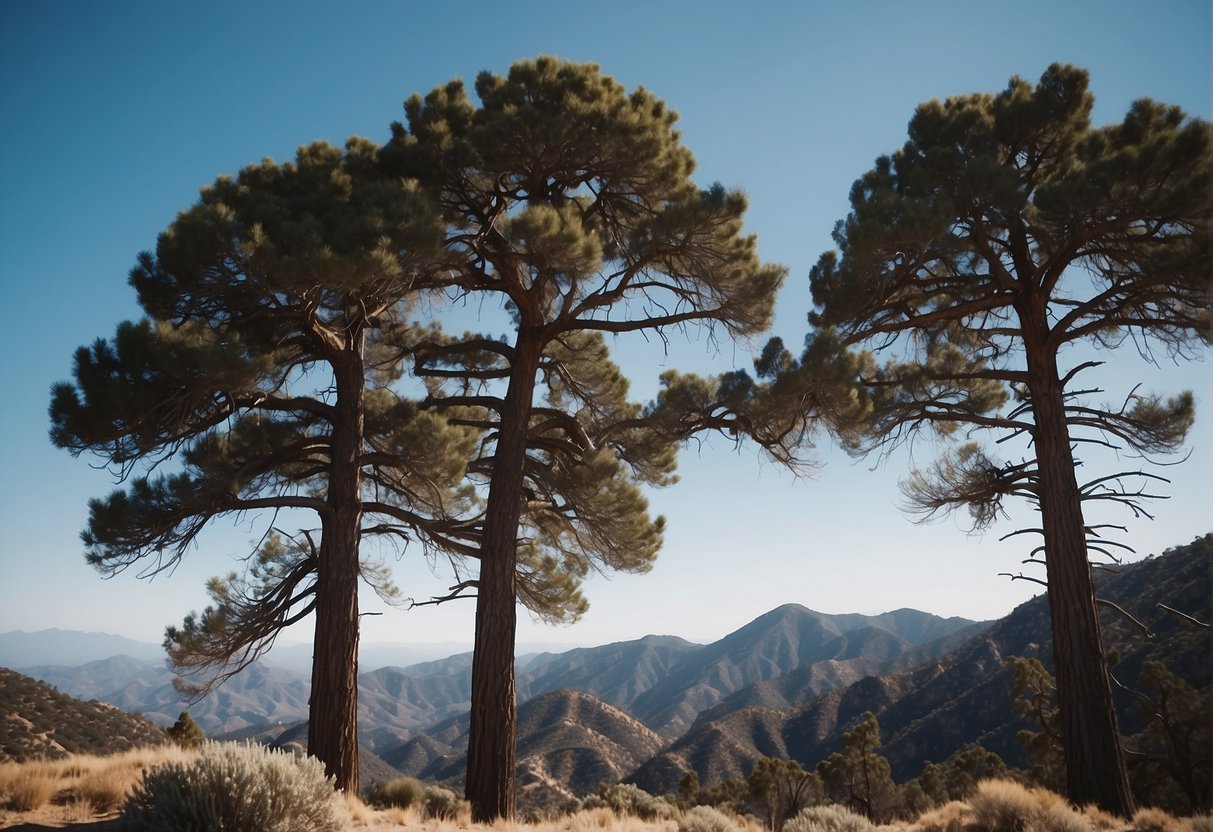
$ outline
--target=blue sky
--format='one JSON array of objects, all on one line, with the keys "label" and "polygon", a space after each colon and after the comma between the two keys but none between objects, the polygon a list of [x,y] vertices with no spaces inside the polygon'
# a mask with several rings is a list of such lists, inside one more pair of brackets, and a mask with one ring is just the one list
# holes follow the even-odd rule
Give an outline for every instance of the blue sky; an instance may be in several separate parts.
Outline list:
[{"label": "blue sky", "polygon": [[[915,104],[951,94],[1001,90],[1014,73],[1034,81],[1052,60],[1074,63],[1091,71],[1096,123],[1118,120],[1135,97],[1150,96],[1210,117],[1210,6],[1203,0],[1140,2],[660,2],[570,3],[56,2],[12,0],[0,6],[0,275],[10,308],[0,357],[4,387],[0,426],[7,443],[0,496],[0,631],[54,627],[106,631],[157,642],[164,627],[205,604],[204,578],[229,570],[261,528],[256,517],[215,529],[173,574],[148,583],[128,574],[104,582],[83,561],[78,537],[89,497],[109,491],[113,477],[49,445],[46,411],[51,383],[70,377],[72,351],[139,313],[125,277],[136,256],[216,176],[268,156],[282,161],[301,143],[363,135],[382,142],[408,94],[541,54],[597,63],[627,86],[647,86],[680,113],[682,136],[699,161],[697,180],[742,187],[750,196],[749,228],[759,234],[761,256],[789,266],[774,331],[792,345],[802,340],[809,306],[807,274],[846,209],[848,188],[879,156],[900,146]],[[657,632],[713,640],[782,602],[796,602],[827,612],[878,612],[903,606],[974,618],[1002,615],[1038,588],[996,575],[1018,570],[1025,544],[997,540],[1030,516],[1023,512],[981,537],[968,536],[955,519],[916,527],[898,509],[897,478],[934,457],[928,444],[857,462],[823,446],[816,478],[799,481],[745,449],[717,440],[684,453],[681,484],[652,495],[653,506],[670,520],[665,549],[651,574],[589,581],[590,612],[579,625],[554,630],[522,618],[522,642],[602,643]],[[1144,555],[1207,532],[1213,456],[1209,364],[1152,367],[1124,348],[1106,356],[1108,398],[1124,396],[1134,382],[1163,391],[1195,389],[1200,411],[1188,462],[1164,472],[1174,479],[1152,522],[1128,518],[1125,540]],[[651,396],[663,366],[709,372],[749,364],[753,345],[713,345],[701,338],[669,348],[627,341],[618,350],[639,399]],[[367,617],[365,640],[471,643],[472,607],[469,603]],[[422,598],[445,587],[445,574],[406,551],[394,572],[406,593]]]}]

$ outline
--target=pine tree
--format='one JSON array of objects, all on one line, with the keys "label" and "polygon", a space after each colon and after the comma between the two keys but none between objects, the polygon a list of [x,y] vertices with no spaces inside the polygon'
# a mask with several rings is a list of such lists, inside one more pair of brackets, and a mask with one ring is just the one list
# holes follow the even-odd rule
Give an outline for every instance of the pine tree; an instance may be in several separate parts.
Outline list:
[{"label": "pine tree", "polygon": [[842,748],[819,763],[817,771],[830,797],[836,802],[843,804],[876,822],[887,820],[896,799],[896,787],[891,777],[891,767],[887,759],[878,753],[881,744],[879,724],[873,712],[865,712],[852,727],[844,732]]},{"label": "pine tree", "polygon": [[485,476],[487,500],[479,540],[471,723],[466,791],[478,821],[514,814],[514,693],[515,574],[521,562],[575,576],[593,565],[645,570],[660,544],[663,521],[650,518],[639,485],[670,482],[676,440],[656,415],[626,400],[626,381],[611,364],[605,335],[647,330],[658,333],[701,322],[732,336],[749,337],[767,326],[784,270],[758,262],[755,240],[741,233],[745,198],[718,185],[703,191],[692,182],[693,159],[673,127],[677,116],[645,89],[628,92],[596,67],[543,58],[514,65],[506,78],[483,72],[476,80],[477,107],[457,80],[406,102],[407,126],[397,124],[390,149],[397,171],[436,193],[444,225],[448,290],[482,305],[505,304],[514,322],[508,338],[444,337],[417,347],[417,373],[434,385],[429,407],[481,409],[475,424],[491,438],[474,470]]},{"label": "pine tree", "polygon": [[182,711],[175,723],[165,730],[167,735],[175,744],[187,749],[199,748],[205,740],[205,734],[197,723],[187,711]]},{"label": "pine tree", "polygon": [[318,519],[319,533],[303,524],[294,532],[270,535],[255,555],[250,573],[211,581],[212,607],[167,632],[166,646],[179,671],[211,673],[202,690],[244,667],[269,648],[280,630],[312,613],[316,614],[308,746],[344,790],[357,789],[357,713],[358,585],[361,577],[388,593],[387,573],[360,549],[364,539],[416,540],[437,548],[470,499],[462,481],[477,438],[475,429],[456,426],[402,397],[392,388],[404,357],[380,335],[404,316],[420,290],[439,235],[433,205],[410,183],[380,176],[378,147],[353,138],[343,151],[320,143],[303,147],[293,163],[264,162],[217,181],[159,237],[156,252],[142,254],[130,278],[148,318],[119,325],[115,338],[76,351],[75,383],[56,385],[51,399],[52,439],[61,448],[98,455],[128,480],[127,486],[91,503],[85,541],[87,560],[107,575],[138,565],[143,576],[172,568],[215,518],[267,510],[277,521]]},{"label": "pine tree", "polygon": [[759,803],[766,815],[768,827],[775,832],[780,832],[788,820],[796,816],[805,806],[821,801],[823,797],[823,783],[817,773],[805,771],[801,764],[795,760],[766,757],[761,757],[746,779],[751,798]]},{"label": "pine tree", "polygon": [[[926,428],[947,440],[993,432],[998,438],[1027,437],[1027,459],[1005,463],[975,440],[956,445],[928,470],[914,472],[904,485],[912,507],[926,516],[966,506],[978,529],[995,522],[1007,497],[1027,497],[1040,512],[1042,542],[1031,558],[1046,567],[1068,797],[1126,815],[1132,808],[1096,611],[1089,557],[1118,551],[1083,511],[1095,502],[1122,504],[1139,514],[1157,476],[1143,470],[1114,470],[1079,481],[1075,449],[1110,446],[1148,458],[1180,449],[1194,417],[1190,392],[1167,398],[1130,390],[1122,405],[1104,405],[1076,379],[1100,362],[1073,357],[1071,346],[1112,350],[1128,342],[1148,357],[1159,348],[1180,359],[1197,355],[1209,337],[1210,125],[1149,99],[1134,103],[1122,123],[1093,128],[1087,73],[1072,67],[1053,65],[1035,87],[1016,77],[1000,95],[977,94],[924,103],[913,116],[905,146],[858,179],[851,192],[852,212],[834,231],[838,251],[824,254],[810,274],[817,331],[797,371],[812,377],[813,366],[835,379],[839,367],[849,368],[858,384],[844,411],[861,422],[841,425],[845,440],[860,453],[908,440]],[[866,348],[884,350],[883,364]]]}]

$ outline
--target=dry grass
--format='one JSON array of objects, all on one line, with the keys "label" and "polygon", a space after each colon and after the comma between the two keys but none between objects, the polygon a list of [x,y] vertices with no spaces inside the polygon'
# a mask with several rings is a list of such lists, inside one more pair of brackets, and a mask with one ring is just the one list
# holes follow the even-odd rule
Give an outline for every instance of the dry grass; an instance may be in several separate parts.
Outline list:
[{"label": "dry grass", "polygon": [[1095,832],[1095,828],[1088,817],[1075,811],[1061,795],[1042,789],[1030,788],[1008,780],[986,780],[978,783],[974,794],[969,800],[974,827],[982,832]]},{"label": "dry grass", "polygon": [[[113,815],[147,768],[167,762],[185,762],[195,754],[172,746],[134,750],[107,757],[74,756],[61,760],[0,764],[0,828],[35,817],[52,818],[58,823],[88,823]],[[932,809],[902,827],[909,832],[1213,832],[1213,822],[1209,818],[1179,819],[1157,809],[1141,809],[1129,822],[1088,806],[1079,812],[1054,793],[1008,781],[982,781],[968,802],[955,801]],[[422,807],[375,809],[348,795],[345,800],[355,832],[456,832],[678,832],[678,819],[648,821],[617,814],[608,808],[594,808],[536,823],[500,821],[490,825],[473,824],[466,809],[453,819],[428,818]],[[764,832],[765,827],[751,818],[735,818],[740,832]]]},{"label": "dry grass", "polygon": [[1138,810],[1134,815],[1131,821],[1130,828],[1131,832],[1194,832],[1194,826],[1189,820],[1175,818],[1164,811],[1156,808],[1149,807]]},{"label": "dry grass", "polygon": [[910,828],[914,832],[964,832],[971,821],[972,811],[966,803],[959,801],[952,801],[933,808],[923,813]]},{"label": "dry grass", "polygon": [[17,777],[9,784],[7,803],[13,810],[27,812],[39,809],[46,805],[56,793],[55,782],[36,766],[35,768]]},{"label": "dry grass", "polygon": [[188,759],[191,754],[174,746],[159,747],[135,749],[106,757],[76,755],[62,759],[0,764],[0,805],[19,812],[32,812],[51,804],[68,807],[68,814],[80,820],[114,812],[141,778],[145,769],[163,763]]}]

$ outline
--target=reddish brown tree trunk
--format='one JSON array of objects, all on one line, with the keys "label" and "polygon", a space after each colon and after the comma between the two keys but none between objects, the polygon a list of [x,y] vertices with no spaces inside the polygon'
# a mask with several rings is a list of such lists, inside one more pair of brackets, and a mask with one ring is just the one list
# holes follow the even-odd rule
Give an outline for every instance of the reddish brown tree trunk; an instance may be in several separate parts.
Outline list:
[{"label": "reddish brown tree trunk", "polygon": [[362,353],[362,338],[358,336],[341,362],[334,362],[337,391],[335,423],[332,432],[333,454],[316,581],[314,649],[307,750],[325,765],[326,773],[335,778],[337,788],[356,795],[359,784],[357,721],[359,551],[361,519],[361,439],[364,427]]},{"label": "reddish brown tree trunk", "polygon": [[465,794],[472,806],[474,821],[482,822],[514,817],[516,752],[515,743],[516,703],[514,667],[515,653],[517,540],[531,406],[541,349],[540,341],[522,332],[515,349],[509,385],[504,402],[488,497],[477,594],[475,641],[472,669],[470,729]]},{"label": "reddish brown tree trunk", "polygon": [[1042,314],[1034,330],[1023,326],[1035,427],[1033,432],[1039,472],[1039,500],[1044,540],[1054,660],[1068,798],[1079,805],[1094,803],[1106,810],[1126,817],[1133,812],[1133,799],[1128,782],[1096,606],[1094,585],[1087,553],[1085,527],[1055,353],[1040,334],[1046,331]]}]

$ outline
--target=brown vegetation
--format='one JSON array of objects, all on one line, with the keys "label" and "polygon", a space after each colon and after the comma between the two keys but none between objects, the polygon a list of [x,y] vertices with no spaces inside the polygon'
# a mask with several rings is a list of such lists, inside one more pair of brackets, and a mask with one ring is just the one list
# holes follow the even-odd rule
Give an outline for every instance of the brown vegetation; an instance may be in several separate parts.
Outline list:
[{"label": "brown vegetation", "polygon": [[[0,829],[107,829],[118,808],[147,768],[162,763],[186,760],[195,753],[170,745],[129,751],[106,757],[75,755],[60,760],[0,763]],[[884,832],[1211,832],[1213,822],[1209,817],[1179,819],[1158,809],[1141,809],[1127,822],[1090,806],[1079,811],[1053,792],[1003,780],[983,781],[968,799],[934,807],[914,819],[870,828]],[[421,805],[375,809],[348,795],[346,801],[354,830],[409,830],[413,832],[658,832],[675,832],[682,824],[681,812],[675,817],[647,820],[603,806],[525,823],[500,821],[490,825],[472,824],[467,810],[449,818],[430,817]],[[739,832],[757,832],[765,827],[756,818],[726,813]]]}]

